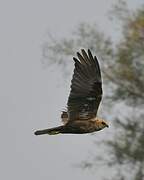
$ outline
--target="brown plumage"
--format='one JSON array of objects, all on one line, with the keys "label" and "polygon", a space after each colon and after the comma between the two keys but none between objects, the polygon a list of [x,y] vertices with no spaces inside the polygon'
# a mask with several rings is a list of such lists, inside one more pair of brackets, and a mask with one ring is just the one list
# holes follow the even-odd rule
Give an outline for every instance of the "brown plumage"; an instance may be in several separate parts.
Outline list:
[{"label": "brown plumage", "polygon": [[75,63],[75,67],[73,77],[71,83],[71,89],[67,104],[67,110],[62,112],[61,116],[62,122],[63,120],[64,125],[53,128],[35,131],[35,135],[39,135],[46,134],[53,135],[61,133],[77,134],[90,133],[101,130],[102,129],[109,126],[108,125],[103,119],[97,118],[97,114],[98,108],[102,98],[102,84],[100,67],[97,59],[95,55],[93,58],[91,51],[89,49],[87,54],[82,48],[81,53],[81,55],[78,51],[77,55],[78,59],[74,57],[73,59]]}]

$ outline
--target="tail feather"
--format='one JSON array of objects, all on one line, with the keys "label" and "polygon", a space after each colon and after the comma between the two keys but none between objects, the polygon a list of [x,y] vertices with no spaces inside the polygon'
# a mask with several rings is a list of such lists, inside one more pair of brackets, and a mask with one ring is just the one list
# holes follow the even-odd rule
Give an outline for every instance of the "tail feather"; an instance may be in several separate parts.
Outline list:
[{"label": "tail feather", "polygon": [[64,126],[58,126],[58,127],[47,129],[39,130],[34,132],[35,135],[45,135],[43,134],[55,135],[61,133],[62,127]]}]

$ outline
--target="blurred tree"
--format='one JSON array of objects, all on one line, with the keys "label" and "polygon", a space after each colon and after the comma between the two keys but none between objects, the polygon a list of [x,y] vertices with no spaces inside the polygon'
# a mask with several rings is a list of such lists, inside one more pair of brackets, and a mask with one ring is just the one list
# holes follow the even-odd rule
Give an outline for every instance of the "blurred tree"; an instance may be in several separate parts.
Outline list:
[{"label": "blurred tree", "polygon": [[[99,56],[102,60],[101,67],[104,78],[104,90],[106,93],[104,101],[111,107],[117,106],[119,110],[113,119],[116,130],[111,138],[103,143],[108,148],[108,160],[104,159],[110,168],[115,168],[117,172],[113,178],[116,180],[123,180],[127,179],[136,180],[140,180],[144,179],[144,114],[143,110],[144,106],[144,39],[144,6],[132,13],[127,7],[125,1],[120,1],[113,9],[113,14],[121,20],[122,30],[122,37],[117,44],[115,48],[110,37],[107,38],[104,33],[99,32],[97,26],[84,23],[80,24],[77,29],[72,35],[72,39],[63,39],[57,42],[51,35],[51,43],[45,43],[43,47],[43,54],[44,60],[48,60],[52,63],[56,63],[60,65],[67,65],[68,56],[72,56],[77,49],[84,48],[88,49],[89,48]],[[95,165],[95,160],[91,162],[86,162],[84,167],[90,167]],[[122,113],[126,114],[124,118]]]}]

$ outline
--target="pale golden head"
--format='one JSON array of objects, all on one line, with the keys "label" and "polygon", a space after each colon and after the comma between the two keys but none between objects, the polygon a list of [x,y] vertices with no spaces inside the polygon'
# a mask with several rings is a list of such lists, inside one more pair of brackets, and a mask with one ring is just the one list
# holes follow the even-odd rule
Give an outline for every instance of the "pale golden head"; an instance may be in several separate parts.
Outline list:
[{"label": "pale golden head", "polygon": [[109,126],[107,122],[103,119],[99,118],[96,118],[96,122],[95,120],[96,124],[96,126],[100,129],[104,129],[106,126],[108,129]]}]

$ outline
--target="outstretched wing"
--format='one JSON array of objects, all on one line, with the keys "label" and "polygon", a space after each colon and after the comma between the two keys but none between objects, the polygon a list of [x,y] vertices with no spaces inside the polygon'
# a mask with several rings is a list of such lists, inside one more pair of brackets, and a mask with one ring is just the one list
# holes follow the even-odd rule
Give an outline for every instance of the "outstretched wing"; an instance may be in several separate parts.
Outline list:
[{"label": "outstretched wing", "polygon": [[90,50],[89,49],[87,54],[82,48],[81,55],[78,51],[77,55],[79,59],[73,58],[75,62],[75,67],[73,77],[71,83],[71,89],[67,104],[68,112],[68,121],[81,119],[82,120],[86,120],[95,117],[102,97],[102,85],[100,67],[97,59],[96,56],[93,57]]}]

